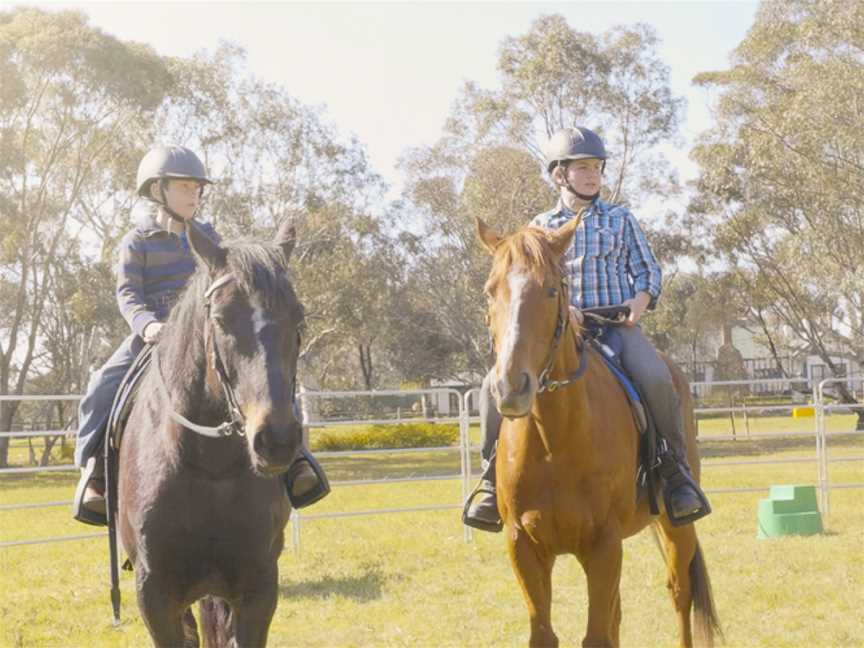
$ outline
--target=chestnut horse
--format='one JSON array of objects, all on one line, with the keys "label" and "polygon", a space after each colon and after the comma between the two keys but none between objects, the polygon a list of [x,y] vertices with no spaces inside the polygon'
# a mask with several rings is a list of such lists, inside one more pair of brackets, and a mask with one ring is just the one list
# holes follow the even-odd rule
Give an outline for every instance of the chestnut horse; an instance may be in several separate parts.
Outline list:
[{"label": "chestnut horse", "polygon": [[[637,499],[635,485],[640,440],[625,393],[601,358],[568,323],[568,293],[560,262],[582,219],[578,216],[554,231],[527,226],[504,238],[477,219],[478,237],[493,255],[493,266],[485,290],[489,300],[488,321],[497,354],[494,395],[503,419],[497,451],[497,499],[504,526],[511,563],[529,609],[531,646],[557,646],[558,640],[551,626],[552,570],[557,555],[574,553],[585,571],[589,598],[587,628],[582,646],[618,646],[621,616],[620,591],[622,541],[652,523],[647,496]],[[664,512],[656,520],[667,566],[667,583],[677,615],[680,645],[693,645],[690,615],[692,606],[698,642],[710,645],[718,626],[705,565],[693,524],[673,528]],[[700,470],[688,383],[679,370],[667,360],[684,409],[690,464],[698,481]],[[547,379],[569,384],[558,389],[540,389]]]},{"label": "chestnut horse", "polygon": [[135,571],[138,606],[156,647],[198,646],[197,628],[190,606],[201,598],[202,630],[208,645],[264,646],[279,595],[277,560],[283,548],[283,531],[291,511],[280,475],[288,468],[300,447],[302,430],[293,410],[295,373],[303,311],[288,277],[287,261],[294,244],[293,228],[281,227],[274,245],[240,244],[222,248],[190,224],[186,233],[199,267],[165,326],[127,422],[120,449],[117,520],[120,537]]}]

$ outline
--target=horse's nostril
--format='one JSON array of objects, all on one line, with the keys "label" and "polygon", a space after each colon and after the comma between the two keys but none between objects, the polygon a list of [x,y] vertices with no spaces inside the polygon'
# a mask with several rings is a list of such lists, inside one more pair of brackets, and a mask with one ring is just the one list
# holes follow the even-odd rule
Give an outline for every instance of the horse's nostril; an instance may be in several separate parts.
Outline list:
[{"label": "horse's nostril", "polygon": [[530,378],[527,372],[522,372],[521,377],[522,375],[522,383],[518,391],[519,394],[522,395],[526,394],[530,388]]}]

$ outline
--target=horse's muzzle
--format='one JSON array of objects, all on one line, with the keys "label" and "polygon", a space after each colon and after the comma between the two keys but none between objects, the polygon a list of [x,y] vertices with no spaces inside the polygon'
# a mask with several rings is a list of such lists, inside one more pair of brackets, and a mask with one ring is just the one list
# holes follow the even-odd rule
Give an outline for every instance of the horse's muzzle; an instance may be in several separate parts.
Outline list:
[{"label": "horse's muzzle", "polygon": [[251,433],[251,447],[255,466],[258,471],[269,475],[273,475],[285,472],[297,456],[302,443],[302,426],[297,420],[289,423],[281,425],[266,423]]},{"label": "horse's muzzle", "polygon": [[515,418],[526,416],[530,411],[536,390],[534,382],[528,372],[523,371],[518,376],[517,381],[518,385],[515,389],[507,377],[501,378],[496,382],[492,391],[495,397],[499,412],[504,416]]}]

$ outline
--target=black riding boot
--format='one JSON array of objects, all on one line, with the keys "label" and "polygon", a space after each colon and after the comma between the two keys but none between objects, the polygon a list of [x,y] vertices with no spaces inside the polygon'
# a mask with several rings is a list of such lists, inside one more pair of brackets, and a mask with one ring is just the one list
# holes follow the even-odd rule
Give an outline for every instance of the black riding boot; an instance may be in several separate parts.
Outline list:
[{"label": "black riding boot", "polygon": [[330,492],[330,485],[323,468],[308,450],[304,447],[283,477],[289,499],[293,508],[298,509],[306,507],[326,497]]},{"label": "black riding boot", "polygon": [[479,403],[481,432],[483,437],[483,446],[481,452],[484,463],[484,469],[479,484],[467,499],[463,510],[462,521],[468,526],[486,531],[499,532],[503,527],[497,505],[495,464],[497,443],[500,430],[501,418],[491,394],[491,381],[495,375],[491,371],[484,379],[480,391]]},{"label": "black riding boot", "polygon": [[492,532],[501,532],[503,525],[497,505],[495,464],[496,456],[493,448],[492,454],[481,477],[479,484],[469,496],[464,506],[462,520],[465,525],[481,530]]},{"label": "black riding boot", "polygon": [[660,438],[658,445],[659,473],[663,481],[663,496],[667,515],[673,526],[681,526],[699,519],[712,512],[707,498],[693,478],[686,460],[668,445],[665,439]]}]

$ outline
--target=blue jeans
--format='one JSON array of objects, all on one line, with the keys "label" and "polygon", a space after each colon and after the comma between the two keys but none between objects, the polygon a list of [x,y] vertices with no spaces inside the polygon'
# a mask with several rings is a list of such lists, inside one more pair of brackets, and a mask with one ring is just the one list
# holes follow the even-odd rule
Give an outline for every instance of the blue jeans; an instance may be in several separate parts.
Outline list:
[{"label": "blue jeans", "polygon": [[135,333],[126,338],[103,366],[91,374],[86,393],[79,405],[79,425],[75,453],[75,464],[83,468],[88,459],[96,454],[101,446],[112,404],[123,378],[137,356],[144,347],[144,341]]}]

